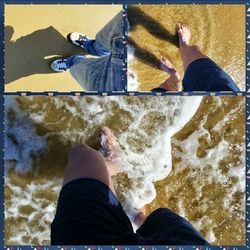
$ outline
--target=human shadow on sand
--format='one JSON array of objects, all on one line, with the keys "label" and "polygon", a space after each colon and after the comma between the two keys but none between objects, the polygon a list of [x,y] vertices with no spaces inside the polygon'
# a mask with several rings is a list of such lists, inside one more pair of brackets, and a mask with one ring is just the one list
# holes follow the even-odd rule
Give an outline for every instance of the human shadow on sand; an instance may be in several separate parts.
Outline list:
[{"label": "human shadow on sand", "polygon": [[85,51],[75,46],[69,42],[67,40],[61,33],[51,26],[47,28],[38,30],[32,33],[25,36],[21,37],[16,40],[11,40],[14,33],[14,28],[11,26],[6,26],[5,29],[5,85],[26,76],[37,74],[43,74],[56,73],[50,69],[50,62],[55,59],[62,57],[66,58],[72,55],[77,54],[86,54]]},{"label": "human shadow on sand", "polygon": [[[133,31],[138,25],[143,27],[144,28],[152,35],[161,40],[163,40],[173,44],[173,45],[178,46],[178,36],[176,32],[176,34],[172,34],[161,24],[155,19],[141,10],[139,7],[133,6],[129,6],[128,9],[128,17],[130,29],[130,31]],[[139,46],[135,41],[130,38],[129,40],[129,44],[131,44],[135,49],[135,56],[141,61],[146,64],[150,65],[150,66],[155,68],[159,68],[159,60],[154,54]]]},{"label": "human shadow on sand", "polygon": [[160,69],[160,62],[157,56],[156,56],[152,53],[145,49],[141,47],[131,38],[129,38],[128,41],[130,45],[132,45],[135,50],[134,51],[134,56],[140,60],[142,62],[154,68]]}]

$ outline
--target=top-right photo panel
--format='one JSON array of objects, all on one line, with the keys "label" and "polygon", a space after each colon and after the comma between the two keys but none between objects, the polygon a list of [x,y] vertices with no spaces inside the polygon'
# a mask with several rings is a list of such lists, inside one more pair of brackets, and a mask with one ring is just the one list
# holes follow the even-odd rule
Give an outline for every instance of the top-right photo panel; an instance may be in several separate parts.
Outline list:
[{"label": "top-right photo panel", "polygon": [[128,91],[151,91],[155,92],[178,91],[231,91],[236,92],[245,91],[245,78],[246,62],[245,55],[246,27],[245,18],[246,12],[245,5],[214,5],[128,5],[128,21],[129,25],[128,42]]}]

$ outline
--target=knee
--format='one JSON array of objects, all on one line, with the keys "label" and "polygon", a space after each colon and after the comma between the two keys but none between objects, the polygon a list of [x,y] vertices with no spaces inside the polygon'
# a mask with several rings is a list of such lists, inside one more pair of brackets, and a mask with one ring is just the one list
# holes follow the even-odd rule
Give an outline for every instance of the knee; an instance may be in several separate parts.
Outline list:
[{"label": "knee", "polygon": [[83,143],[82,144],[78,144],[73,146],[71,149],[71,151],[80,150],[84,150],[91,147],[89,147],[89,146]]},{"label": "knee", "polygon": [[88,150],[90,147],[85,144],[77,144],[79,145],[75,145],[70,149],[69,154],[73,154],[79,152]]},{"label": "knee", "polygon": [[99,152],[85,144],[79,144],[72,147],[69,152],[69,157],[68,155],[69,160],[80,159],[91,158],[95,158],[97,159],[102,158],[101,154]]},{"label": "knee", "polygon": [[89,145],[83,144],[79,144],[74,146],[70,149],[69,154],[69,158],[72,158],[70,159],[84,155],[89,155],[90,153],[94,153],[97,151],[93,149],[88,146]]}]

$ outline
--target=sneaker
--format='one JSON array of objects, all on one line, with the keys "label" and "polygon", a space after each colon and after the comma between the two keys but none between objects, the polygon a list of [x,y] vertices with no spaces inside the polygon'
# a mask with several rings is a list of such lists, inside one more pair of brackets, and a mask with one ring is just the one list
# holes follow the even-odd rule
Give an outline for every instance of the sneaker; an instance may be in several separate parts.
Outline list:
[{"label": "sneaker", "polygon": [[67,70],[68,68],[66,64],[66,63],[65,59],[61,58],[63,59],[59,59],[52,61],[50,65],[51,69],[57,72],[63,72]]},{"label": "sneaker", "polygon": [[75,45],[84,49],[85,49],[83,44],[88,40],[92,40],[84,34],[76,32],[73,32],[68,35],[68,40]]}]

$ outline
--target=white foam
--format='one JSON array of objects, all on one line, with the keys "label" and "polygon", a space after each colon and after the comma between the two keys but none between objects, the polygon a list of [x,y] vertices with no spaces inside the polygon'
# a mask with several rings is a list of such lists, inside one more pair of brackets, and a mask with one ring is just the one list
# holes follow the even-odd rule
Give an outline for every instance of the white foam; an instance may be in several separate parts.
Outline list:
[{"label": "white foam", "polygon": [[139,83],[136,72],[133,69],[135,62],[135,55],[134,57],[135,48],[131,45],[129,43],[127,50],[128,69],[128,91],[139,91]]},{"label": "white foam", "polygon": [[[88,136],[93,133],[93,128],[104,124],[109,117],[113,115],[112,104],[118,105],[119,109],[126,111],[132,116],[130,124],[124,120],[128,127],[125,131],[121,131],[118,140],[122,147],[122,151],[120,157],[120,163],[122,171],[126,172],[133,184],[132,188],[126,195],[128,200],[135,208],[139,208],[153,200],[156,194],[153,183],[166,177],[170,172],[172,167],[171,148],[171,137],[179,130],[190,120],[198,108],[202,98],[198,97],[120,97],[114,96],[112,97],[92,97],[90,101],[86,102],[84,97],[80,99],[76,97],[68,98],[74,101],[73,107],[68,104],[65,98],[56,97],[46,99],[50,102],[58,109],[62,108],[74,116],[81,118],[88,122],[88,126],[84,127],[79,130],[72,129],[66,126],[64,131],[55,132],[51,131],[50,133],[56,133],[61,136],[63,140],[68,141],[79,140],[84,142],[84,137]],[[6,130],[12,133],[16,137],[19,142],[19,147],[15,146],[7,137],[6,144],[6,159],[15,159],[17,162],[17,171],[24,171],[31,168],[33,161],[30,156],[32,152],[37,158],[46,147],[46,137],[41,137],[36,134],[34,127],[32,127],[32,122],[37,123],[41,122],[48,108],[46,104],[39,115],[31,111],[27,114],[20,110],[13,99],[9,97],[5,101],[10,104],[6,106],[6,110],[11,108],[15,110],[16,117],[15,123],[11,126],[7,118]],[[156,127],[150,130],[154,135],[147,134],[144,127],[153,125],[155,121],[151,121],[146,117],[151,113],[155,113],[164,117],[163,128]],[[133,138],[137,139],[144,138],[148,138],[151,143],[150,145],[134,145]],[[35,97],[24,97],[33,100],[35,105]],[[135,151],[135,147],[140,148],[140,152]]]},{"label": "white foam", "polygon": [[[171,171],[172,167],[171,137],[177,132],[192,118],[199,106],[202,98],[194,96],[190,97],[152,97],[123,97],[113,96],[111,97],[87,97],[73,97],[69,98],[61,97],[48,98],[41,107],[41,111],[38,115],[30,108],[27,114],[19,108],[12,97],[6,98],[6,110],[13,109],[17,115],[14,126],[6,119],[6,130],[15,135],[22,146],[21,148],[11,144],[7,145],[6,149],[8,158],[15,158],[20,166],[16,168],[22,170],[31,168],[33,161],[30,157],[30,149],[35,150],[35,157],[40,157],[40,151],[46,149],[46,137],[40,137],[36,133],[33,123],[43,123],[43,119],[48,111],[49,104],[53,103],[57,110],[61,108],[73,117],[84,120],[85,125],[80,128],[72,128],[66,123],[64,130],[48,132],[47,136],[54,134],[58,135],[63,142],[68,143],[84,142],[87,137],[96,136],[96,130],[105,124],[110,118],[115,119],[115,114],[122,122],[126,129],[117,128],[118,140],[121,147],[121,152],[119,156],[120,169],[127,174],[132,184],[132,188],[125,193],[126,200],[124,206],[128,210],[136,208],[140,208],[154,199],[156,194],[154,183],[168,176]],[[212,169],[207,177],[202,176],[202,171],[190,172],[190,177],[196,180],[204,180],[204,184],[211,183],[215,180],[225,184],[230,176],[235,176],[238,180],[228,191],[228,196],[224,200],[224,207],[232,210],[232,197],[235,191],[245,191],[244,168],[244,144],[238,144],[238,148],[241,152],[240,164],[230,170],[225,176],[218,167],[220,160],[230,153],[230,143],[223,138],[215,148],[207,150],[207,157],[201,158],[195,156],[199,145],[198,137],[207,136],[209,141],[210,134],[204,126],[209,116],[204,115],[199,127],[187,138],[181,141],[176,140],[172,142],[182,149],[183,153],[174,153],[182,159],[176,166],[176,171],[181,171],[188,165],[197,170],[202,170],[201,166],[211,165]],[[233,119],[239,107],[226,114],[225,120],[217,123],[213,129],[219,132],[228,120]],[[204,225],[213,225],[207,216],[197,221],[191,222],[201,231]],[[51,215],[55,211],[53,206],[48,206],[40,223],[51,220]],[[213,242],[215,236],[212,228],[205,237]],[[180,202],[179,207],[182,216],[186,217],[185,205]],[[204,214],[208,208],[205,198],[200,206]],[[197,182],[196,188],[198,195],[202,193],[202,182]],[[37,188],[34,183],[27,188],[26,192],[34,192]],[[10,209],[9,213],[13,215],[19,213],[14,204]],[[130,118],[120,118],[119,111],[128,113]],[[216,97],[217,106],[221,106],[221,98]],[[20,195],[15,198],[14,203],[23,199]],[[36,97],[25,97],[31,99],[36,106]],[[13,192],[19,194],[24,190],[18,189]],[[48,231],[40,239],[47,239]],[[151,114],[155,116],[153,121],[149,119]],[[163,120],[159,126],[157,119]],[[41,207],[33,205],[38,211]],[[73,106],[66,101],[73,102]],[[21,127],[17,130],[15,126]],[[63,118],[65,113],[61,113]]]},{"label": "white foam", "polygon": [[[27,242],[24,242],[22,238],[24,236],[28,236],[32,238],[32,239],[37,238],[41,245],[45,245],[45,240],[49,241],[50,237],[50,229],[48,226],[52,221],[54,217],[56,210],[55,204],[47,202],[46,198],[33,196],[35,192],[41,190],[52,190],[58,194],[61,187],[61,179],[55,178],[51,180],[48,180],[44,183],[38,183],[35,181],[33,181],[23,189],[13,184],[9,178],[5,178],[5,185],[10,187],[14,193],[8,201],[8,209],[5,209],[5,218],[11,217],[17,219],[21,216],[28,222],[20,224],[20,227],[16,228],[16,231],[12,231],[9,239],[7,240],[19,245],[27,245]],[[20,214],[19,208],[24,205],[28,205],[34,209],[30,214]],[[33,228],[28,224],[37,216],[39,216],[39,220],[35,219],[37,228]],[[45,230],[40,231],[37,227],[42,226]],[[12,227],[9,224],[8,227]]]},{"label": "white foam", "polygon": [[[244,220],[244,212],[239,214],[234,212],[233,197],[236,192],[244,192],[245,188],[245,144],[243,143],[233,144],[226,140],[222,137],[221,141],[214,147],[206,150],[206,156],[202,158],[197,156],[197,150],[200,145],[198,138],[205,137],[209,140],[213,140],[210,136],[209,131],[203,126],[209,117],[205,114],[200,124],[192,134],[187,138],[183,140],[173,140],[172,143],[181,148],[181,152],[175,152],[175,156],[182,160],[175,165],[175,171],[183,171],[187,166],[192,167],[194,171],[190,171],[188,177],[193,181],[193,186],[196,190],[197,196],[202,195],[202,190],[205,185],[219,182],[226,190],[226,194],[223,200],[223,206],[233,215],[240,219]],[[237,167],[233,165],[228,165],[229,169],[228,173],[223,173],[219,166],[221,160],[226,159],[231,155],[230,147],[234,147],[240,154],[240,158]],[[240,110],[244,103],[243,100],[237,107],[233,109],[220,121],[212,129],[220,133],[221,133],[222,129],[227,122],[235,119],[234,115]],[[191,221],[194,226],[199,230],[205,229],[204,227],[208,228],[208,224],[209,222],[207,217],[203,217],[196,221]],[[216,238],[213,231],[218,225],[212,221],[210,229],[207,233],[206,238],[210,243],[214,242]],[[207,204],[207,200],[203,198],[198,207],[205,213],[208,208]],[[230,177],[236,178],[236,182],[229,187],[227,186]],[[180,206],[178,207],[182,213],[183,217],[188,217],[184,208]],[[217,106],[221,106],[221,98],[215,96],[215,101],[217,101]],[[209,165],[211,169],[209,173],[205,172],[205,167]],[[244,204],[244,198],[236,205]],[[232,130],[231,133],[236,133],[237,131]],[[241,211],[244,211],[244,205],[242,207]]]},{"label": "white foam", "polygon": [[[171,137],[185,125],[192,117],[198,108],[202,98],[200,97],[170,97],[172,98],[161,97],[157,99],[150,97],[147,103],[147,109],[140,112],[136,109],[140,109],[137,103],[137,107],[132,106],[133,114],[135,121],[124,134],[119,136],[119,141],[124,149],[121,155],[121,169],[125,172],[132,181],[133,185],[131,190],[126,194],[129,207],[133,206],[136,208],[140,208],[149,203],[155,198],[156,192],[153,183],[168,176],[172,168]],[[147,147],[143,144],[141,149],[143,152],[139,153],[132,150],[130,145],[127,140],[130,135],[137,136],[138,129],[142,125],[140,124],[146,122],[142,119],[150,112],[160,112],[166,116],[165,126],[164,124],[165,129],[163,132],[154,134],[151,138],[149,134],[153,147]],[[122,108],[125,103],[120,102],[119,104]],[[169,102],[165,103],[164,104],[164,100]],[[145,133],[143,136],[148,136]],[[157,100],[158,103],[154,102]]]},{"label": "white foam", "polygon": [[[7,96],[9,97],[5,97],[5,104],[6,110],[5,117],[5,135],[4,144],[5,152],[4,156],[6,161],[16,161],[16,171],[23,173],[31,170],[33,164],[35,160],[45,153],[46,149],[46,139],[36,134],[36,131],[29,117],[24,114],[19,108],[13,97]],[[8,113],[10,109],[14,112],[16,118],[12,119],[7,119]],[[37,119],[37,117],[34,118]]]}]

